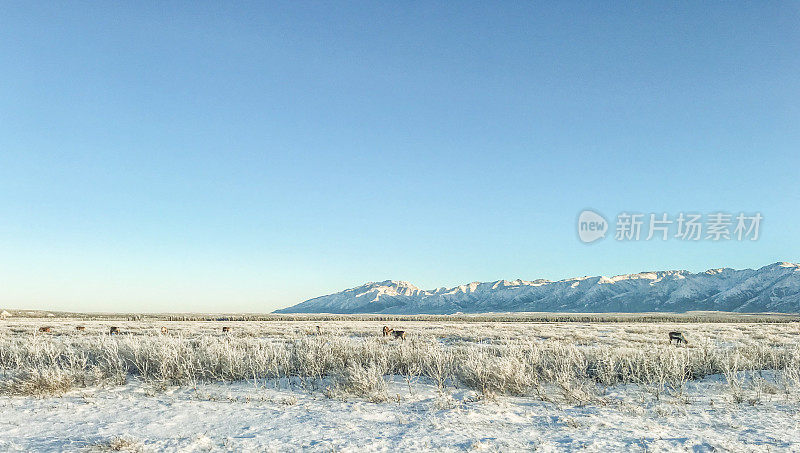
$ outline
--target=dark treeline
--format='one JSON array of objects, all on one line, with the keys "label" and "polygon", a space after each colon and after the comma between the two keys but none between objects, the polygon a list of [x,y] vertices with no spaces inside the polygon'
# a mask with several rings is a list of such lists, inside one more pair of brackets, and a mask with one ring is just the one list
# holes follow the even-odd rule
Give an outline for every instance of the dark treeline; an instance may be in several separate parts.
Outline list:
[{"label": "dark treeline", "polygon": [[163,321],[209,321],[232,322],[261,321],[295,321],[299,322],[320,321],[361,321],[394,322],[417,321],[426,322],[511,322],[556,323],[570,322],[581,323],[613,323],[617,322],[632,323],[716,323],[720,322],[763,323],[777,323],[800,322],[800,314],[760,313],[749,314],[724,312],[649,313],[497,313],[434,315],[428,314],[412,315],[362,314],[237,314],[153,313],[149,314],[103,313],[75,313],[9,310],[13,317],[41,318],[45,317],[92,320]]}]

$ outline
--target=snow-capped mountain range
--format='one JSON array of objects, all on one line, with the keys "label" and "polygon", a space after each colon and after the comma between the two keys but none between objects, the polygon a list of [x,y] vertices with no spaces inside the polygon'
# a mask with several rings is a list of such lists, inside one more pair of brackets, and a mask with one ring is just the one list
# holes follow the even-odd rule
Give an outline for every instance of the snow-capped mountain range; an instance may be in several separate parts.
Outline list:
[{"label": "snow-capped mountain range", "polygon": [[713,269],[699,273],[684,271],[661,271],[606,277],[602,276],[574,278],[556,281],[542,280],[527,281],[523,280],[484,282],[475,282],[454,287],[431,290],[422,290],[408,282],[391,280],[369,283],[337,293],[310,299],[275,313],[343,313],[424,314],[438,314],[496,312],[674,312],[693,310],[711,310],[741,312],[773,312],[800,313],[800,264],[779,262],[755,270],[751,269],[738,270],[727,268]]}]

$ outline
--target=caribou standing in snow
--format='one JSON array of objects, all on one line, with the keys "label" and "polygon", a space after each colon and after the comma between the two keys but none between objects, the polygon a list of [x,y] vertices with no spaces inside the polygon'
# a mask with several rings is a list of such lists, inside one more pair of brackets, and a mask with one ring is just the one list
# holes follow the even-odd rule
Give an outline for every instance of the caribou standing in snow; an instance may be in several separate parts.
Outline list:
[{"label": "caribou standing in snow", "polygon": [[391,334],[394,338],[398,338],[404,340],[406,339],[406,335],[405,331],[401,331],[390,328],[388,326],[384,326],[383,329],[383,336],[387,336]]},{"label": "caribou standing in snow", "polygon": [[680,343],[688,344],[688,342],[683,335],[682,332],[672,331],[674,332],[669,332],[669,342],[671,343],[673,339],[676,340],[676,344],[682,344]]}]

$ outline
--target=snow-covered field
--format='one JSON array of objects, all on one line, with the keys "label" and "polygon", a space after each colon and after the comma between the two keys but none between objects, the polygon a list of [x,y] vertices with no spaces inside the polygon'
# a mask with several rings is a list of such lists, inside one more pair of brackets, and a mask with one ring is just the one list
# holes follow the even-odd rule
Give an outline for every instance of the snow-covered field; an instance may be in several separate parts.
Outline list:
[{"label": "snow-covered field", "polygon": [[124,446],[132,450],[229,451],[387,451],[391,450],[492,451],[800,451],[800,414],[797,400],[771,395],[756,405],[732,403],[727,395],[726,385],[717,376],[689,385],[685,399],[670,397],[657,401],[630,387],[611,388],[603,403],[581,406],[553,404],[529,398],[501,396],[486,401],[476,391],[451,389],[442,397],[433,385],[416,384],[411,395],[403,378],[391,379],[390,393],[397,395],[386,402],[374,403],[360,399],[330,399],[322,395],[296,390],[257,388],[247,383],[198,385],[196,389],[171,387],[157,392],[138,382],[102,390],[77,389],[62,397],[41,398],[19,397],[0,397],[0,450],[40,451],[94,449],[103,450]]},{"label": "snow-covered field", "polygon": [[[481,323],[394,322],[392,326],[409,332],[407,342],[382,338],[378,321],[294,322],[190,322],[41,320],[18,319],[0,321],[0,390],[0,450],[47,451],[79,450],[202,451],[386,451],[395,449],[457,451],[800,451],[800,326],[796,323]],[[667,332],[680,329],[690,341],[689,347],[667,345]],[[111,325],[119,327],[123,335],[108,336]],[[50,333],[37,332],[45,324],[52,327]],[[232,328],[228,335],[220,332],[223,325]]]}]

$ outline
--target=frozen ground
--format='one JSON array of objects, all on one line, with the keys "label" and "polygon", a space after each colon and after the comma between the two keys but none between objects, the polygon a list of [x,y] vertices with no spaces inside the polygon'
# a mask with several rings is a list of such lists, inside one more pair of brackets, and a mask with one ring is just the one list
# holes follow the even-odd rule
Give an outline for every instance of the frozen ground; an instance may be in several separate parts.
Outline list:
[{"label": "frozen ground", "polygon": [[[409,320],[386,322],[409,333],[407,342],[381,336],[382,320],[224,322],[45,319],[16,317],[0,321],[0,451],[452,451],[800,451],[800,327],[799,323],[719,322],[453,322]],[[691,343],[679,346],[667,343],[669,330],[684,331]],[[118,326],[123,335],[109,335],[110,326]]]},{"label": "frozen ground", "polygon": [[404,378],[390,378],[390,401],[375,403],[360,399],[334,400],[314,391],[275,389],[274,385],[258,388],[251,384],[200,384],[196,389],[180,388],[156,390],[134,381],[122,387],[76,390],[58,398],[0,397],[0,451],[42,451],[126,449],[144,451],[388,451],[393,450],[488,451],[800,451],[800,405],[780,395],[770,395],[755,405],[731,402],[721,378],[713,376],[688,385],[685,397],[662,397],[659,402],[632,386],[612,387],[603,402],[584,406],[558,406],[529,398],[500,396],[486,400],[473,391],[451,389],[441,396],[436,388],[418,381],[411,394]]}]

